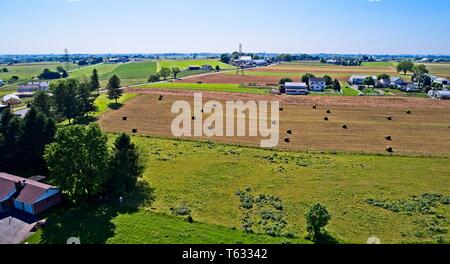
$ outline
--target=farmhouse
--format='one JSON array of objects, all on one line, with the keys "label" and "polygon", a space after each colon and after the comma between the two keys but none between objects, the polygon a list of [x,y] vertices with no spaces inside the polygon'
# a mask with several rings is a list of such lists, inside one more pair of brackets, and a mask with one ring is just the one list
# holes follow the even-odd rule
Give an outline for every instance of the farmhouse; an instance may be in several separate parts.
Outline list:
[{"label": "farmhouse", "polygon": [[289,95],[307,95],[308,93],[308,87],[306,83],[298,82],[286,82],[284,86],[286,94]]},{"label": "farmhouse", "polygon": [[381,88],[387,88],[391,86],[391,80],[388,78],[383,78],[379,80],[376,83],[376,87]]},{"label": "farmhouse", "polygon": [[390,84],[391,86],[396,88],[400,88],[408,84],[407,83],[407,82],[402,79],[403,78],[397,77],[392,77],[390,80]]},{"label": "farmhouse", "polygon": [[[360,75],[352,75],[349,80],[349,84],[354,85],[362,85],[364,82],[365,78],[369,77],[370,76]],[[372,76],[372,77],[375,81],[377,78],[376,76]]]},{"label": "farmhouse", "polygon": [[310,90],[318,92],[321,92],[325,90],[326,86],[326,80],[323,78],[310,78],[309,81],[309,86]]},{"label": "farmhouse", "polygon": [[201,68],[202,70],[207,71],[212,71],[213,69],[214,68],[210,65],[203,65]]},{"label": "farmhouse", "polygon": [[45,92],[49,90],[49,83],[47,82],[30,82],[24,85],[19,85],[17,91],[20,94],[31,93],[39,91],[41,91]]},{"label": "farmhouse", "polygon": [[55,187],[31,180],[4,173],[0,173],[0,213],[14,208],[18,210],[26,212],[33,215],[39,214],[53,206],[58,205],[61,201],[61,195],[59,190]]}]

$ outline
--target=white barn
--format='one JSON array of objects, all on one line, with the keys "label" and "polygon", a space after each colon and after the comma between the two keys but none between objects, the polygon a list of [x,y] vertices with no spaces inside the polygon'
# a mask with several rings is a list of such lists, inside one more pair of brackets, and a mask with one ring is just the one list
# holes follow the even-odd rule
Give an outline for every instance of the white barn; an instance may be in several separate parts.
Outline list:
[{"label": "white barn", "polygon": [[307,95],[308,93],[308,87],[306,83],[300,82],[286,82],[284,86],[287,95]]}]

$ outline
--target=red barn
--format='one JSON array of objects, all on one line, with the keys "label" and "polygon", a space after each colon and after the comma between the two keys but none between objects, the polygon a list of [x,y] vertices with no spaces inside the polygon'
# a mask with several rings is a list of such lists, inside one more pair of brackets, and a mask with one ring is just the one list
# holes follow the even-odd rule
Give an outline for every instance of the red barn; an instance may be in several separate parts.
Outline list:
[{"label": "red barn", "polygon": [[39,214],[53,206],[59,204],[62,199],[61,194],[59,189],[53,186],[27,179],[5,173],[0,173],[0,212],[2,212],[13,208],[35,215]]}]

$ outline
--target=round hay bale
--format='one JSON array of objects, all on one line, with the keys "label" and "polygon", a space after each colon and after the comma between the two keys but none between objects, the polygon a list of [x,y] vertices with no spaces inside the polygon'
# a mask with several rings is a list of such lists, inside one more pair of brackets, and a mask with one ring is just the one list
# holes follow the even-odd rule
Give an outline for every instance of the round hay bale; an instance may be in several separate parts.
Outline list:
[{"label": "round hay bale", "polygon": [[163,96],[161,94],[158,99],[160,101],[164,100],[163,99]]},{"label": "round hay bale", "polygon": [[204,109],[201,109],[201,113],[204,113]]},{"label": "round hay bale", "polygon": [[136,129],[132,129],[132,133],[137,133],[139,131]]},{"label": "round hay bale", "polygon": [[391,147],[387,147],[386,150],[387,152],[392,153],[394,152],[393,148]]},{"label": "round hay bale", "polygon": [[285,140],[284,138],[285,143],[290,143],[290,139],[286,137]]},{"label": "round hay bale", "polygon": [[123,121],[127,121],[127,117],[123,117]]},{"label": "round hay bale", "polygon": [[329,118],[327,117],[324,118],[325,121],[329,121]]},{"label": "round hay bale", "polygon": [[393,140],[392,139],[392,137],[388,135],[389,136],[385,136],[385,139],[389,141]]},{"label": "round hay bale", "polygon": [[327,114],[331,114],[331,110],[327,110],[326,112]]},{"label": "round hay bale", "polygon": [[194,116],[192,116],[192,120],[196,121],[194,120],[196,120],[196,117]]},{"label": "round hay bale", "polygon": [[287,130],[287,134],[293,135],[291,134],[293,134],[291,129],[289,129]]},{"label": "round hay bale", "polygon": [[393,120],[391,116],[387,116],[387,120],[393,121],[391,120]]},{"label": "round hay bale", "polygon": [[344,129],[348,129],[348,127],[345,123],[342,127]]},{"label": "round hay bale", "polygon": [[406,114],[411,114],[412,113],[409,109],[408,111],[407,109]]},{"label": "round hay bale", "polygon": [[316,109],[317,109],[317,106],[316,105],[312,105],[314,106],[311,108]]},{"label": "round hay bale", "polygon": [[280,106],[279,111],[284,111],[284,108],[281,107]]}]

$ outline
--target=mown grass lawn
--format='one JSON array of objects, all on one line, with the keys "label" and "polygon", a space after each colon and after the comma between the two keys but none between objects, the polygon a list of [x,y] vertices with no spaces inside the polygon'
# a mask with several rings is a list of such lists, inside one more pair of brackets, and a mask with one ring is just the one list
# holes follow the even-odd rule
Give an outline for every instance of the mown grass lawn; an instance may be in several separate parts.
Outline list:
[{"label": "mown grass lawn", "polygon": [[98,108],[98,110],[95,114],[95,116],[99,116],[109,110],[113,110],[118,108],[125,103],[136,96],[138,95],[136,94],[129,93],[125,93],[119,98],[117,105],[114,100],[110,100],[107,96],[106,94],[102,94],[96,99],[95,104]]},{"label": "mown grass lawn", "polygon": [[[289,230],[293,232],[299,237],[303,237],[306,223],[304,215],[309,205],[320,202],[326,205],[332,215],[332,219],[328,228],[333,237],[341,241],[353,243],[365,243],[370,236],[377,236],[385,243],[435,242],[437,236],[443,235],[448,242],[450,238],[449,234],[440,234],[429,230],[429,221],[426,216],[416,213],[409,214],[397,213],[369,205],[366,199],[406,199],[413,195],[419,195],[425,193],[437,193],[450,196],[450,183],[449,178],[450,158],[440,158],[388,156],[348,154],[316,154],[297,152],[287,152],[204,143],[137,137],[132,138],[148,156],[148,167],[143,178],[155,189],[155,201],[152,206],[157,212],[170,214],[170,207],[187,206],[192,210],[192,216],[200,222],[237,228],[241,227],[242,210],[239,209],[239,198],[235,194],[238,189],[251,187],[255,195],[264,194],[280,197],[284,205]],[[450,220],[450,206],[444,206],[437,209]]]},{"label": "mown grass lawn", "polygon": [[[119,205],[82,207],[78,209],[62,209],[49,216],[47,226],[30,238],[29,243],[64,243],[69,236],[79,236],[84,243],[281,243],[309,243],[304,239],[306,222],[304,215],[309,205],[319,202],[325,205],[333,216],[327,228],[331,236],[341,243],[365,243],[369,237],[376,236],[384,243],[415,243],[436,242],[440,236],[446,241],[450,240],[448,233],[441,231],[448,228],[448,222],[441,221],[440,229],[431,228],[433,221],[428,214],[395,212],[370,205],[367,199],[388,200],[407,199],[413,195],[435,193],[450,196],[449,172],[450,168],[450,158],[436,158],[346,154],[316,154],[300,152],[287,152],[235,146],[134,136],[133,141],[138,145],[146,160],[147,167],[143,179],[150,187],[151,197],[150,202],[142,203],[138,199],[127,197],[124,204]],[[255,197],[262,194],[281,198],[286,225],[286,230],[295,234],[296,239],[276,238],[265,235],[249,235],[242,232],[242,218],[245,211],[241,209],[236,190],[250,188]],[[182,206],[190,208],[195,224],[190,224],[182,217],[174,217],[170,208]],[[450,219],[450,207],[442,205],[434,209],[446,219]],[[265,232],[255,221],[253,228],[257,234]],[[111,142],[116,135],[110,135]]]},{"label": "mown grass lawn", "polygon": [[158,83],[156,84],[149,84],[137,87],[140,88],[146,88],[150,89],[154,88],[161,89],[170,89],[193,90],[210,91],[227,92],[245,93],[258,94],[265,94],[269,92],[269,89],[257,88],[251,88],[243,87],[238,84],[213,84],[181,83]]}]

